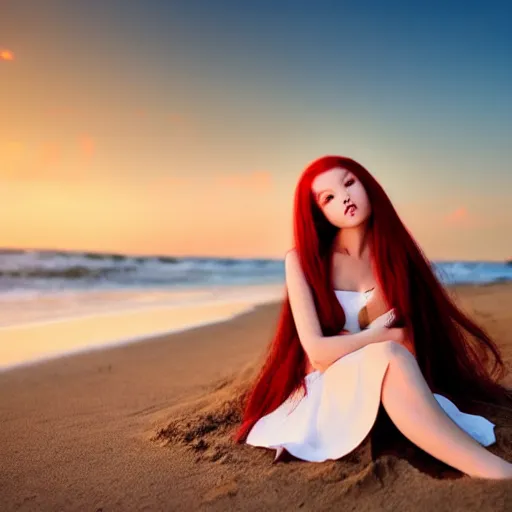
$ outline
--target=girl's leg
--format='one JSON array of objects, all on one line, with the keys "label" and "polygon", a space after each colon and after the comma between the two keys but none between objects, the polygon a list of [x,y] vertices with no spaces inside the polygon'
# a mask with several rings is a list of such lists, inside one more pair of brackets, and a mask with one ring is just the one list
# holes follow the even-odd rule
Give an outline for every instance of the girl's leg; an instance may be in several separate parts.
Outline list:
[{"label": "girl's leg", "polygon": [[383,383],[381,397],[382,403],[390,418],[399,430],[410,440],[426,452],[449,465],[473,477],[499,479],[512,478],[512,464],[491,453],[459,427],[444,411],[438,403],[427,384],[415,359],[409,351],[396,342],[387,341],[380,344],[390,361]]}]

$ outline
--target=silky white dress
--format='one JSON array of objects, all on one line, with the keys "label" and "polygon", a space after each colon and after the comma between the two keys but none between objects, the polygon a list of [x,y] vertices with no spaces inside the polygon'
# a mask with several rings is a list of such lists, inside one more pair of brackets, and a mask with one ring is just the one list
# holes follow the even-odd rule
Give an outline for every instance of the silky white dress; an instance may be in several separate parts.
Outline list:
[{"label": "silky white dress", "polygon": [[[368,345],[337,360],[325,372],[313,371],[305,376],[305,384],[308,390],[308,396],[301,390],[291,394],[277,409],[259,419],[253,426],[246,439],[247,444],[276,450],[275,461],[284,449],[299,459],[316,462],[340,458],[357,448],[369,433],[376,419],[381,399],[381,389],[384,376],[389,363],[390,354],[386,343],[376,343]],[[496,441],[494,430],[495,425],[484,417],[461,412],[454,403],[444,396],[434,393],[434,397],[451,419],[483,446],[489,446]],[[345,328],[352,333],[359,332],[358,314],[367,300],[367,292],[334,290],[344,310],[346,318]],[[370,324],[369,329],[382,319],[383,315]]]}]

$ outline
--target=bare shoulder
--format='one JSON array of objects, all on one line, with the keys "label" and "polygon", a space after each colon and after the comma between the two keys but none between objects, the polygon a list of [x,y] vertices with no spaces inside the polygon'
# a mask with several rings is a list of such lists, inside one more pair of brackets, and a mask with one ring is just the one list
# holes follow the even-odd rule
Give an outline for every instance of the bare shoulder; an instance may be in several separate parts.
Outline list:
[{"label": "bare shoulder", "polygon": [[288,250],[285,254],[285,260],[288,255],[293,253],[293,254],[297,255],[297,252],[295,247],[292,247],[292,248]]},{"label": "bare shoulder", "polygon": [[309,288],[303,272],[298,253],[295,249],[290,249],[285,255],[284,261],[285,265],[286,282],[288,289],[291,283],[293,288],[295,288],[294,284],[297,280],[300,282],[299,285],[302,289],[307,285],[309,290]]},{"label": "bare shoulder", "polygon": [[298,261],[298,256],[297,252],[295,248],[292,248],[285,253],[284,259],[285,263],[291,259],[296,259],[294,260]]}]

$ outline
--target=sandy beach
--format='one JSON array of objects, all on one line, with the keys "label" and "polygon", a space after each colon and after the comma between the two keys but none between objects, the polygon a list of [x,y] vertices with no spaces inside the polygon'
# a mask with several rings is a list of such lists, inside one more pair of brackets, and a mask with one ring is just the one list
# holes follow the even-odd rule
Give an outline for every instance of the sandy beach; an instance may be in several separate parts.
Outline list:
[{"label": "sandy beach", "polygon": [[[512,482],[473,480],[405,446],[408,458],[389,452],[372,462],[368,441],[342,460],[314,463],[292,460],[272,465],[273,450],[233,444],[230,438],[239,419],[238,396],[250,380],[275,329],[279,303],[262,304],[227,321],[144,339],[138,342],[77,353],[0,373],[0,510],[86,510],[90,511],[137,510],[315,510],[456,511],[460,510],[497,511],[512,510]],[[488,285],[463,285],[448,287],[458,302],[497,340],[510,369],[512,365],[512,282]],[[496,424],[497,443],[488,449],[512,462],[512,410],[482,405],[482,412]],[[510,374],[506,383],[512,387]]]}]

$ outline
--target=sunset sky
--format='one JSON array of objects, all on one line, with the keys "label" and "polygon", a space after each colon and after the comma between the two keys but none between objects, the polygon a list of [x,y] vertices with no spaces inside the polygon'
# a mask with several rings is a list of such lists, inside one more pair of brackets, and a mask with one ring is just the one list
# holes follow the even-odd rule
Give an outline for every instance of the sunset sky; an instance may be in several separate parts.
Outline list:
[{"label": "sunset sky", "polygon": [[64,249],[145,254],[282,258],[292,242],[292,208],[295,183],[308,162],[328,153],[350,156],[366,167],[384,187],[407,227],[432,260],[503,260],[512,257],[512,66],[511,7],[501,2],[443,2],[314,1],[76,0],[0,1],[0,247]]}]

